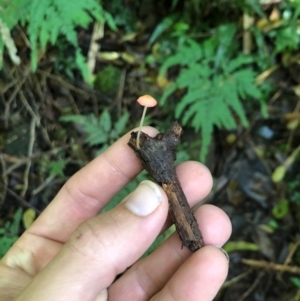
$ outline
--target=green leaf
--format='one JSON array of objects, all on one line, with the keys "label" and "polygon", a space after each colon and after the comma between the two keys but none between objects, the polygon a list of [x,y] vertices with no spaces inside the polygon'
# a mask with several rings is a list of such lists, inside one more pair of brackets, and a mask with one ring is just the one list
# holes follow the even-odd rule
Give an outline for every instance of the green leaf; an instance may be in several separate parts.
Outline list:
[{"label": "green leaf", "polygon": [[75,61],[85,80],[85,81],[91,85],[92,83],[92,76],[89,71],[88,66],[87,66],[85,57],[82,55],[80,49],[78,49],[77,51],[76,49]]},{"label": "green leaf", "polygon": [[276,35],[275,50],[276,53],[279,53],[285,50],[295,50],[299,47],[300,37],[297,31],[299,31],[295,23],[295,26],[289,26],[276,31]]},{"label": "green leaf", "polygon": [[124,112],[120,119],[114,122],[108,110],[107,109],[102,112],[99,118],[92,114],[87,116],[81,115],[70,115],[61,117],[59,121],[68,122],[73,122],[78,125],[80,129],[86,134],[85,141],[88,145],[93,146],[98,145],[102,145],[101,151],[103,151],[113,142],[120,137],[124,130],[129,117],[129,112]]},{"label": "green leaf", "polygon": [[225,71],[228,73],[232,73],[233,72],[237,69],[244,66],[244,65],[248,65],[253,63],[254,62],[254,58],[251,56],[239,55],[238,57],[230,61]]},{"label": "green leaf", "polygon": [[285,217],[289,212],[289,204],[288,200],[284,199],[282,199],[277,202],[277,203],[273,208],[272,212],[273,216],[277,219],[281,219]]},{"label": "green leaf", "polygon": [[260,2],[256,0],[238,0],[237,2],[243,10],[247,12],[247,13],[252,15],[254,13],[258,14],[262,18],[266,16],[262,10]]},{"label": "green leaf", "polygon": [[243,241],[229,241],[228,244],[227,242],[223,248],[228,253],[235,251],[257,251],[259,250],[259,246],[257,244],[249,242]]},{"label": "green leaf", "polygon": [[115,31],[119,30],[118,29],[114,20],[114,19],[110,13],[106,12],[104,12],[104,16],[105,20],[110,28],[111,29]]},{"label": "green leaf", "polygon": [[300,289],[300,278],[298,277],[290,277],[290,281],[299,289]]},{"label": "green leaf", "polygon": [[118,135],[122,134],[125,128],[126,124],[127,123],[129,118],[129,114],[128,112],[124,112],[120,119],[115,123],[114,127],[116,131],[116,132]]},{"label": "green leaf", "polygon": [[51,177],[52,176],[64,177],[64,173],[63,171],[65,167],[67,162],[66,161],[61,159],[62,160],[53,161],[49,162],[49,163],[47,167],[49,171]]},{"label": "green leaf", "polygon": [[102,130],[106,133],[108,133],[111,129],[111,118],[109,113],[107,109],[105,109],[101,115],[100,118],[100,123],[99,125],[101,129]]},{"label": "green leaf", "polygon": [[283,165],[278,165],[280,166],[277,166],[272,175],[272,180],[274,183],[278,183],[278,182],[282,181],[286,173],[287,167]]},{"label": "green leaf", "polygon": [[[164,62],[160,68],[159,73],[159,77],[164,77],[168,68],[178,65],[184,66],[187,65],[191,65],[199,60],[203,57],[203,52],[201,48],[198,43],[190,39],[191,40],[186,40],[186,42],[182,45],[179,48],[177,53],[168,57]],[[184,52],[184,56],[182,55]]]},{"label": "green leaf", "polygon": [[174,21],[174,16],[170,16],[165,18],[157,25],[152,34],[149,40],[149,45],[152,45],[165,31],[171,27],[175,20]]}]

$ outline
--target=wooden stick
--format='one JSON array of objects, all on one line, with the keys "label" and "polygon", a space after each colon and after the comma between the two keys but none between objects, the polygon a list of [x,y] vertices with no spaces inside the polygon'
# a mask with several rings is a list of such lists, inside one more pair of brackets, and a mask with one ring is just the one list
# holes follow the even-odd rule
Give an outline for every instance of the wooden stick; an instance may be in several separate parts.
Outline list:
[{"label": "wooden stick", "polygon": [[169,200],[170,212],[183,245],[187,247],[193,252],[194,252],[204,246],[203,238],[196,219],[188,203],[177,176],[174,162],[176,158],[176,150],[182,130],[181,126],[176,121],[165,134],[160,133],[155,137],[153,138],[142,132],[140,136],[140,148],[138,149],[136,145],[137,132],[132,132],[130,140],[128,144],[135,152],[136,154],[141,160],[144,167],[157,183],[163,188],[167,195]]}]

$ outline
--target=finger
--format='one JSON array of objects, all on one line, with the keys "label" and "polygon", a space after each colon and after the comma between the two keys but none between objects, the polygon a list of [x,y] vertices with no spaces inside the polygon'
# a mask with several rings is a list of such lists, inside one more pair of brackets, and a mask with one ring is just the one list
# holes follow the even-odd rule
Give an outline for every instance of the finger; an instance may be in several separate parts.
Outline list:
[{"label": "finger", "polygon": [[196,161],[188,161],[180,164],[176,167],[176,171],[180,182],[184,192],[191,207],[195,205],[206,197],[212,189],[213,181],[211,174],[208,168],[204,165]]},{"label": "finger", "polygon": [[[130,133],[127,134],[114,143],[109,149],[75,174],[63,187],[54,199],[29,230],[29,232],[60,242],[64,242],[68,240],[72,232],[85,220],[97,214],[122,187],[126,184],[142,170],[142,166],[139,160],[131,149],[127,145],[130,137]],[[154,128],[147,127],[142,130],[153,137],[157,132]]]},{"label": "finger", "polygon": [[168,204],[166,195],[159,186],[149,181],[145,181],[119,205],[114,209],[102,215],[94,217],[83,223],[73,234],[71,238],[52,261],[40,272],[18,297],[16,300],[54,300],[62,300],[68,292],[68,300],[79,301],[83,300],[88,301],[93,300],[115,279],[116,275],[122,272],[142,255],[158,234],[165,221],[168,211]]},{"label": "finger", "polygon": [[151,299],[151,301],[161,300],[168,301],[180,300],[193,301],[212,301],[226,278],[228,273],[228,259],[220,249],[214,246],[206,246],[193,254],[178,270],[162,290]]},{"label": "finger", "polygon": [[[120,278],[112,285],[109,292],[110,300],[118,300],[118,296],[122,295],[124,301],[135,300],[141,301],[148,300],[165,286],[171,277],[186,260],[191,256],[191,252],[187,248],[183,247],[177,233],[174,233],[156,250],[151,255],[138,262],[132,267]],[[195,214],[198,223],[203,235],[204,241],[207,245],[217,245],[221,246],[229,239],[231,232],[231,224],[227,215],[220,209],[212,205],[202,205]]]}]

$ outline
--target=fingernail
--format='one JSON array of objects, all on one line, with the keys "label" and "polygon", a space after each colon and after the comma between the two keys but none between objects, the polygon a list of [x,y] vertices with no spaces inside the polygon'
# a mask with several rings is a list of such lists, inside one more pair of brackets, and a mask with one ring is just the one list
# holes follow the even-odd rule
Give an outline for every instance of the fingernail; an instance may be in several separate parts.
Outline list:
[{"label": "fingernail", "polygon": [[162,196],[160,190],[157,185],[152,182],[147,180],[141,182],[134,192],[129,196],[125,204],[126,208],[130,210],[133,213],[139,216],[146,216],[152,213],[159,206],[162,201]]},{"label": "fingernail", "polygon": [[228,265],[230,261],[228,253],[220,246],[218,245],[213,245],[215,246],[221,250],[226,257],[228,262]]}]

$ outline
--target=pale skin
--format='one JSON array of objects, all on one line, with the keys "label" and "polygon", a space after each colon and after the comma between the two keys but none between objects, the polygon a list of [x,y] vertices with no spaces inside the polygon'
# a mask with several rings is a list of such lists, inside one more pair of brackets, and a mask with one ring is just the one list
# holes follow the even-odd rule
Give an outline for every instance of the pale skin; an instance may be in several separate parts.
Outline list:
[{"label": "pale skin", "polygon": [[[111,146],[108,150],[78,172],[67,182],[44,212],[22,236],[0,262],[0,301],[18,300],[27,301],[43,300],[97,301],[133,301],[155,300],[172,301],[212,301],[226,278],[228,270],[228,262],[226,256],[216,245],[222,246],[228,239],[231,233],[231,224],[226,214],[217,207],[210,205],[203,205],[195,213],[198,223],[203,235],[206,246],[193,254],[186,248],[182,249],[177,232],[168,238],[158,249],[145,259],[138,260],[159,234],[171,224],[168,214],[168,202],[165,194],[159,186],[162,201],[153,212],[145,217],[134,214],[122,203],[108,213],[98,215],[99,211],[108,203],[114,194],[139,173],[142,169],[141,163],[127,144],[130,134],[128,133]],[[193,206],[207,196],[212,186],[212,178],[207,168],[198,162],[184,162],[177,167],[178,176],[189,203]],[[142,130],[153,137],[157,132],[154,128],[146,127]],[[127,269],[117,281],[115,277]]]}]

